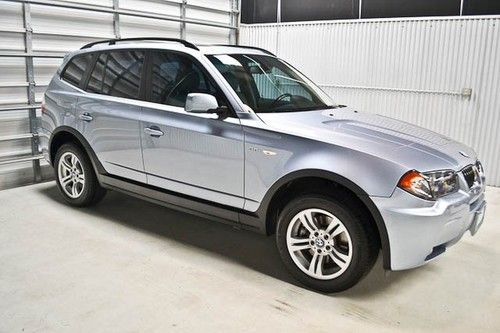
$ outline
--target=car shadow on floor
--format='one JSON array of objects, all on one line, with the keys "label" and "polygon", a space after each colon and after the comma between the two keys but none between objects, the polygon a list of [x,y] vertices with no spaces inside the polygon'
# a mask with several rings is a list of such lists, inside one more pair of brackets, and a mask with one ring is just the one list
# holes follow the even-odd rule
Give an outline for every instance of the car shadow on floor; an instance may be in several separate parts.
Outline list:
[{"label": "car shadow on floor", "polygon": [[[176,211],[116,192],[108,192],[103,201],[95,206],[87,208],[79,208],[91,215],[100,217],[121,225],[208,251],[272,277],[297,286],[303,287],[290,276],[282,263],[275,245],[275,240],[273,236],[265,236],[251,231],[241,230],[229,225],[215,222],[207,219]],[[386,273],[382,268],[381,255],[371,272],[356,286],[347,291],[337,294],[351,298],[365,297],[378,294],[401,283],[405,280],[419,274],[419,270],[412,270]],[[50,199],[66,205],[55,184],[39,190]]]}]

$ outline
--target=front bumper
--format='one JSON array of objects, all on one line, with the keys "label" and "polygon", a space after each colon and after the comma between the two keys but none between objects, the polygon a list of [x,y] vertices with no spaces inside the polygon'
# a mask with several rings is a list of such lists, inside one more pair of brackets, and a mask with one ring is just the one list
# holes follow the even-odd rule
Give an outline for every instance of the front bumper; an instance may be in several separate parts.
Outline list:
[{"label": "front bumper", "polygon": [[466,231],[470,230],[471,234],[475,234],[482,222],[486,204],[483,188],[473,194],[460,190],[453,194],[443,197],[436,201],[429,201],[418,198],[397,187],[391,198],[372,197],[373,201],[378,208],[384,220],[389,238],[391,266],[391,270],[403,270],[423,265],[444,252],[446,248],[456,243],[463,236]]}]

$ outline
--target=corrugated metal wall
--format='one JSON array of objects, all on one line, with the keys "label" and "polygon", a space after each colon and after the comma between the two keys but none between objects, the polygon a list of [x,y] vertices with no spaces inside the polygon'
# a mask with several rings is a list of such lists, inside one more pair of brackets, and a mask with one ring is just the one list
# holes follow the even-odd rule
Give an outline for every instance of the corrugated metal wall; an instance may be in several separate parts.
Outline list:
[{"label": "corrugated metal wall", "polygon": [[279,24],[242,25],[240,32],[240,43],[266,48],[293,64],[320,85],[340,104],[346,104],[360,110],[390,116],[426,127],[463,142],[475,148],[486,168],[489,185],[500,185],[500,17],[482,17],[389,19],[310,22]]},{"label": "corrugated metal wall", "polygon": [[[36,147],[36,133],[32,136],[33,120],[29,116],[30,112],[39,112],[38,107],[46,86],[62,60],[64,53],[78,48],[93,40],[120,37],[154,36],[163,37],[182,37],[196,43],[235,43],[237,28],[239,24],[239,0],[83,0],[77,1],[27,0],[0,0],[0,189],[34,181],[34,166],[39,163],[39,154]],[[42,165],[37,179],[51,177],[52,171]],[[32,60],[33,77],[29,76],[29,68]],[[20,159],[26,162],[11,162]],[[29,104],[32,108],[26,108]]]}]

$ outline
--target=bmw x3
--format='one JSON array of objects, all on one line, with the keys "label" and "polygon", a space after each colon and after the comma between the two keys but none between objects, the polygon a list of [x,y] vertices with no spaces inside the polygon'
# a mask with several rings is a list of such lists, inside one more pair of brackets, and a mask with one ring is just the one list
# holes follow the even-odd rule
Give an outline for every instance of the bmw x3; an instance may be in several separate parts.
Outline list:
[{"label": "bmw x3", "polygon": [[215,45],[198,46],[184,40],[163,38],[135,38],[95,42],[67,55],[45,92],[39,133],[43,154],[54,168],[57,184],[64,199],[71,205],[81,207],[98,203],[108,190],[120,191],[156,203],[269,235],[275,235],[278,250],[285,266],[293,276],[307,287],[324,292],[337,292],[350,288],[369,272],[381,252],[384,269],[403,270],[422,265],[442,254],[468,231],[473,235],[482,223],[486,204],[484,196],[485,180],[483,167],[472,149],[449,138],[411,124],[339,105],[298,70],[266,50],[245,46]]}]

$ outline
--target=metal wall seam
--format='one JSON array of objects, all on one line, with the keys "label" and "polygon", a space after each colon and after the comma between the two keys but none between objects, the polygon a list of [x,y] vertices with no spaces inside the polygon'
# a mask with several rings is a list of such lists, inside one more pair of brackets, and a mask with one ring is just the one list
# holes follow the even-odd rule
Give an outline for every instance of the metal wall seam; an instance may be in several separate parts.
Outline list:
[{"label": "metal wall seam", "polygon": [[349,105],[357,109],[393,117],[423,126],[470,145],[478,152],[488,174],[488,184],[500,186],[500,130],[500,96],[500,16],[369,19],[241,25],[241,43],[266,48],[295,65],[316,82],[339,103]]}]

